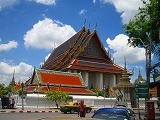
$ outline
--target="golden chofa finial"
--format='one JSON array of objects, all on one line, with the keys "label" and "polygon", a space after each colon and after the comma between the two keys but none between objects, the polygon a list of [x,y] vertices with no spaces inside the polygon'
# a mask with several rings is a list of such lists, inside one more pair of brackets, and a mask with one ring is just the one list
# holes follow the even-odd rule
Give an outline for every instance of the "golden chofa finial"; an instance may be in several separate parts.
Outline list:
[{"label": "golden chofa finial", "polygon": [[90,29],[90,26],[91,22],[90,20],[88,29]]},{"label": "golden chofa finial", "polygon": [[86,22],[86,18],[85,16],[84,27],[85,27]]},{"label": "golden chofa finial", "polygon": [[97,21],[94,29],[95,31],[97,26]]}]

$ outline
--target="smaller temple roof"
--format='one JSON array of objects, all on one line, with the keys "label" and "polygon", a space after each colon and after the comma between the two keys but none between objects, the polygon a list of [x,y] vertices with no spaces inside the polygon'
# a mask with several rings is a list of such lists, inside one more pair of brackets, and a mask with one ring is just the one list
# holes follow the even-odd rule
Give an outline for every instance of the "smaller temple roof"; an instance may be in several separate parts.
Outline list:
[{"label": "smaller temple roof", "polygon": [[48,86],[50,90],[54,90],[59,89],[63,92],[66,92],[70,94],[81,94],[92,95],[96,94],[86,88],[88,87],[86,87],[82,77],[80,73],[76,73],[64,72],[49,70],[39,69],[35,69],[32,77],[33,78],[29,79],[30,80],[26,82],[26,89],[28,93],[38,92],[40,93],[44,93],[48,91]]},{"label": "smaller temple roof", "polygon": [[134,84],[143,83],[147,82],[146,81],[146,80],[142,78],[142,76],[140,72],[140,71],[139,69],[139,74],[137,79],[135,80]]},{"label": "smaller temple roof", "polygon": [[115,89],[128,88],[134,88],[135,87],[130,81],[129,74],[127,73],[126,64],[126,57],[125,59],[124,66],[124,70],[121,80],[120,78],[120,82],[114,87],[112,88]]}]

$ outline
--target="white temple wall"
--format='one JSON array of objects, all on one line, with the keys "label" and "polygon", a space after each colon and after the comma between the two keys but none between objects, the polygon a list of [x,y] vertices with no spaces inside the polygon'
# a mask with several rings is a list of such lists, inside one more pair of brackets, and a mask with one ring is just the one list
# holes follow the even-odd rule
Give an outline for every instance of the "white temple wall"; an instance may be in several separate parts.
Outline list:
[{"label": "white temple wall", "polygon": [[[115,101],[118,99],[114,98],[105,98],[104,100],[104,97],[98,97],[98,98],[95,96],[87,96],[75,95],[71,95],[69,96],[73,96],[73,101],[77,101],[84,100],[85,104],[91,106],[93,108],[98,108],[109,107],[113,107],[115,103]],[[24,100],[25,101],[24,104],[24,109],[27,108],[56,108],[56,103],[52,101],[48,101],[44,99],[45,95],[46,94],[27,94],[27,95]],[[17,95],[12,96],[10,97],[15,99],[15,103],[16,107],[22,107],[22,104],[20,99],[19,101],[19,96]],[[144,108],[145,106],[145,99],[141,98],[139,100],[140,104],[139,105],[140,108]],[[157,105],[157,100],[159,99],[155,98],[151,98],[151,100],[155,100],[154,101],[155,108],[159,107]],[[128,103],[128,107],[130,107],[130,103]],[[64,102],[60,103],[63,104],[64,104]],[[70,100],[69,102],[71,102]]]},{"label": "white temple wall", "polygon": [[[99,107],[97,108],[109,107],[113,107],[117,99],[115,98],[107,98],[94,96],[90,96],[74,95],[69,95],[73,97],[73,101],[79,101],[84,100],[84,102],[85,104],[90,106],[94,108],[95,108]],[[26,108],[30,108],[28,107],[33,108],[56,108],[56,103],[52,101],[45,100],[44,97],[45,99],[45,94],[27,94],[27,95],[24,100],[25,101],[24,108],[24,109]],[[16,98],[20,97],[16,95],[12,97],[15,98],[16,106],[16,107],[20,107],[22,106],[21,99],[20,101]],[[63,102],[59,103],[62,104],[66,104]],[[68,102],[72,102],[71,100]]]}]

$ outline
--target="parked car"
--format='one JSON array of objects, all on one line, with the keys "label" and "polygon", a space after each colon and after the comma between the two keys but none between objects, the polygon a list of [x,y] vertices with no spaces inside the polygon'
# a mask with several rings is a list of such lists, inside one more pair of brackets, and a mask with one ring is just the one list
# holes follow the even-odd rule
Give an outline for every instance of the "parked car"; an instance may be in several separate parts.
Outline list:
[{"label": "parked car", "polygon": [[101,119],[108,120],[133,120],[129,115],[126,110],[122,109],[112,108],[101,108],[95,112],[92,117],[93,118]]},{"label": "parked car", "polygon": [[[68,112],[70,112],[72,115],[74,112],[78,112],[78,108],[80,104],[80,102],[69,102],[71,103],[67,104],[60,105],[60,111],[65,113],[66,114]],[[86,106],[86,113],[90,113],[92,109],[91,106],[84,105]]]},{"label": "parked car", "polygon": [[115,106],[127,107],[128,106],[126,102],[118,101],[116,101],[115,104]]},{"label": "parked car", "polygon": [[135,119],[136,114],[135,113],[131,108],[123,107],[118,106],[114,106],[113,108],[122,109],[126,110],[130,117],[134,119]]}]

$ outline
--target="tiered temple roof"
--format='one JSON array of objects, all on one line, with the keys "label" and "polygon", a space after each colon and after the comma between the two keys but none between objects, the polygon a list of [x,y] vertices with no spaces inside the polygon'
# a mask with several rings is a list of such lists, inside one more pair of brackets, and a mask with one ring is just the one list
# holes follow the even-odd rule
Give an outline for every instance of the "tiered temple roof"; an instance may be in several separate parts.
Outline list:
[{"label": "tiered temple roof", "polygon": [[[51,54],[41,67],[42,69],[58,71],[64,71],[73,70],[82,71],[99,72],[107,74],[113,73],[111,74],[121,74],[121,76],[123,72],[123,68],[114,64],[110,57],[109,56],[100,40],[96,30],[93,30],[95,31],[91,33],[89,29],[87,31],[84,26],[82,29],[69,39],[65,42],[53,50]],[[129,72],[130,75],[133,73]]]},{"label": "tiered temple roof", "polygon": [[126,64],[126,58],[125,61],[124,66],[124,70],[121,80],[120,78],[120,82],[114,87],[112,88],[117,89],[130,88],[134,88],[135,87],[134,84],[133,85],[130,81],[129,74],[127,73]]},{"label": "tiered temple roof", "polygon": [[[98,35],[96,29],[91,33],[89,28],[86,30],[84,26],[82,29],[66,41],[52,51],[51,55],[49,57],[44,63],[41,67],[41,69],[35,69],[34,73],[32,78],[26,82],[27,86],[27,91],[30,92],[41,92],[43,93],[47,91],[46,85],[48,81],[52,90],[58,89],[58,88],[61,83],[61,90],[70,94],[82,94],[93,95],[94,93],[87,89],[82,78],[79,74],[79,73],[84,71],[97,73],[112,74],[122,75],[124,70],[123,68],[115,64],[114,63],[109,56],[100,40]],[[76,74],[72,73],[74,70],[78,72]],[[132,72],[128,72],[127,74],[132,75]],[[72,71],[69,74],[68,71]],[[37,90],[37,84],[39,84]]]},{"label": "tiered temple roof", "polygon": [[135,80],[134,84],[142,83],[146,83],[146,80],[142,78],[142,76],[140,72],[140,71],[139,69],[139,74],[137,79]]},{"label": "tiered temple roof", "polygon": [[48,91],[48,87],[47,84],[49,84],[49,86],[50,90],[54,90],[59,89],[63,92],[66,92],[70,94],[76,94],[90,95],[94,95],[95,93],[91,92],[93,91],[88,90],[83,81],[83,79],[80,73],[74,73],[64,72],[49,70],[39,69],[35,69],[32,78],[28,81],[26,83],[26,89],[28,93],[34,93],[32,92],[39,93],[44,93]]}]

